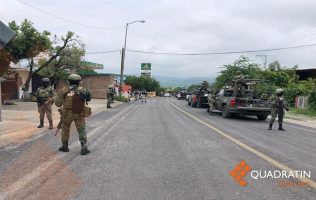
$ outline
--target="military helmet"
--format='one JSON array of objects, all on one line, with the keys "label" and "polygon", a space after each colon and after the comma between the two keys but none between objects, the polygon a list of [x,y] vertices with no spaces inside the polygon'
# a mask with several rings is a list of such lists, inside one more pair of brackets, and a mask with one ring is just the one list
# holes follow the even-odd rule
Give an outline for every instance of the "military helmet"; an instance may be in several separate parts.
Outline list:
[{"label": "military helmet", "polygon": [[276,94],[282,94],[283,93],[283,89],[279,88],[280,89],[276,89]]},{"label": "military helmet", "polygon": [[236,70],[236,75],[241,75],[242,73],[239,69],[237,72]]},{"label": "military helmet", "polygon": [[79,84],[81,81],[81,76],[77,74],[72,74],[68,76],[67,80],[68,80],[70,84]]},{"label": "military helmet", "polygon": [[48,78],[43,78],[41,79],[42,83],[50,83],[50,79]]}]

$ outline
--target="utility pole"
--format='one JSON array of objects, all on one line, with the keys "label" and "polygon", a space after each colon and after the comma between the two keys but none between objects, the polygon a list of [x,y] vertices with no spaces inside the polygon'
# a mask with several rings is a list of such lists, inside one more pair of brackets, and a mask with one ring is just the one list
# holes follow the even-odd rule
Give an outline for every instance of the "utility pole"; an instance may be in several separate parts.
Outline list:
[{"label": "utility pole", "polygon": [[255,56],[260,57],[264,57],[264,69],[268,68],[267,67],[267,56],[269,55],[263,54],[259,54]]},{"label": "utility pole", "polygon": [[127,37],[128,26],[131,24],[139,22],[140,23],[145,23],[145,20],[137,20],[139,21],[135,21],[127,23],[126,26],[125,32],[124,47],[122,49],[121,66],[120,81],[120,96],[122,95],[122,91],[123,77],[124,72],[125,58],[126,45]]}]

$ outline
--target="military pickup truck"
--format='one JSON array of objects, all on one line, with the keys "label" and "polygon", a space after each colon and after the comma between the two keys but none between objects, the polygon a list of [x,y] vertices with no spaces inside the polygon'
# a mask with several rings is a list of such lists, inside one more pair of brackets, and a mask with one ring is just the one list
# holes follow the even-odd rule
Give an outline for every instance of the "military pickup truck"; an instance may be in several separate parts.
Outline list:
[{"label": "military pickup truck", "polygon": [[223,117],[227,118],[233,115],[241,114],[242,115],[250,115],[257,116],[258,120],[266,120],[268,116],[271,112],[271,109],[269,104],[268,99],[263,99],[259,97],[253,89],[251,89],[251,86],[259,82],[257,81],[247,81],[247,87],[243,89],[242,96],[240,93],[236,93],[239,95],[235,95],[234,88],[230,87],[231,86],[226,86],[219,91],[213,98],[212,105],[209,106],[208,112],[212,113],[212,112],[217,110],[221,112]]},{"label": "military pickup truck", "polygon": [[188,105],[192,107],[201,108],[209,107],[208,106],[208,98],[209,92],[208,90],[199,88],[199,89],[196,90],[192,92],[192,93],[188,99]]}]

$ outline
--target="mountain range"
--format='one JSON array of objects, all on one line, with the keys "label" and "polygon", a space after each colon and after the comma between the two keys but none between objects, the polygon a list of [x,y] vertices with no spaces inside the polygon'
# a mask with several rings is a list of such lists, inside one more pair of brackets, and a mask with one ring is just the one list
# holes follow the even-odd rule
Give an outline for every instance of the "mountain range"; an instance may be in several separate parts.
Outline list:
[{"label": "mountain range", "polygon": [[209,83],[213,83],[215,79],[214,77],[199,77],[181,78],[172,77],[160,76],[155,76],[154,78],[159,81],[161,86],[166,87],[173,87],[171,88],[178,87],[188,87],[193,84],[199,84],[203,81],[205,80],[209,82]]}]

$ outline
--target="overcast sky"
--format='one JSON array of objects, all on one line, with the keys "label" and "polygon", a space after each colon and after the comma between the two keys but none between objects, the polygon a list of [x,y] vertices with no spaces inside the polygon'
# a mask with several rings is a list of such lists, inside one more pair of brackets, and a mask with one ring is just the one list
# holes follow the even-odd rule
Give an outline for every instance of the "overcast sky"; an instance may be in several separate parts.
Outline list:
[{"label": "overcast sky", "polygon": [[[236,1],[226,0],[96,0],[57,0],[51,1],[21,0],[35,7],[69,20],[64,21],[38,11],[21,3],[17,0],[0,0],[0,20],[7,24],[14,19],[19,23],[26,18],[32,21],[38,30],[47,30],[56,35],[64,34],[69,30],[74,32],[81,37],[87,48],[87,52],[118,50],[122,48],[124,42],[125,24],[132,21],[144,19],[146,23],[137,23],[130,25],[128,30],[127,49],[159,52],[192,53],[217,52],[261,49],[291,46],[316,43],[316,1],[312,0],[256,0],[240,0]],[[153,75],[177,77],[214,77],[223,65],[231,63],[241,55],[237,54],[229,55],[194,56],[175,56],[142,54],[127,52],[125,70],[126,74],[139,74],[141,62],[151,62]],[[316,47],[310,47],[293,50],[261,53],[268,55],[268,62],[279,60],[282,65],[292,66],[297,64],[301,68],[316,68]],[[112,73],[120,73],[120,53],[86,55],[86,60],[103,64],[104,68],[103,72]],[[259,53],[245,54],[259,64],[263,64],[263,58],[255,55]],[[113,29],[100,29],[74,24],[68,21],[73,21],[83,24]]]}]

